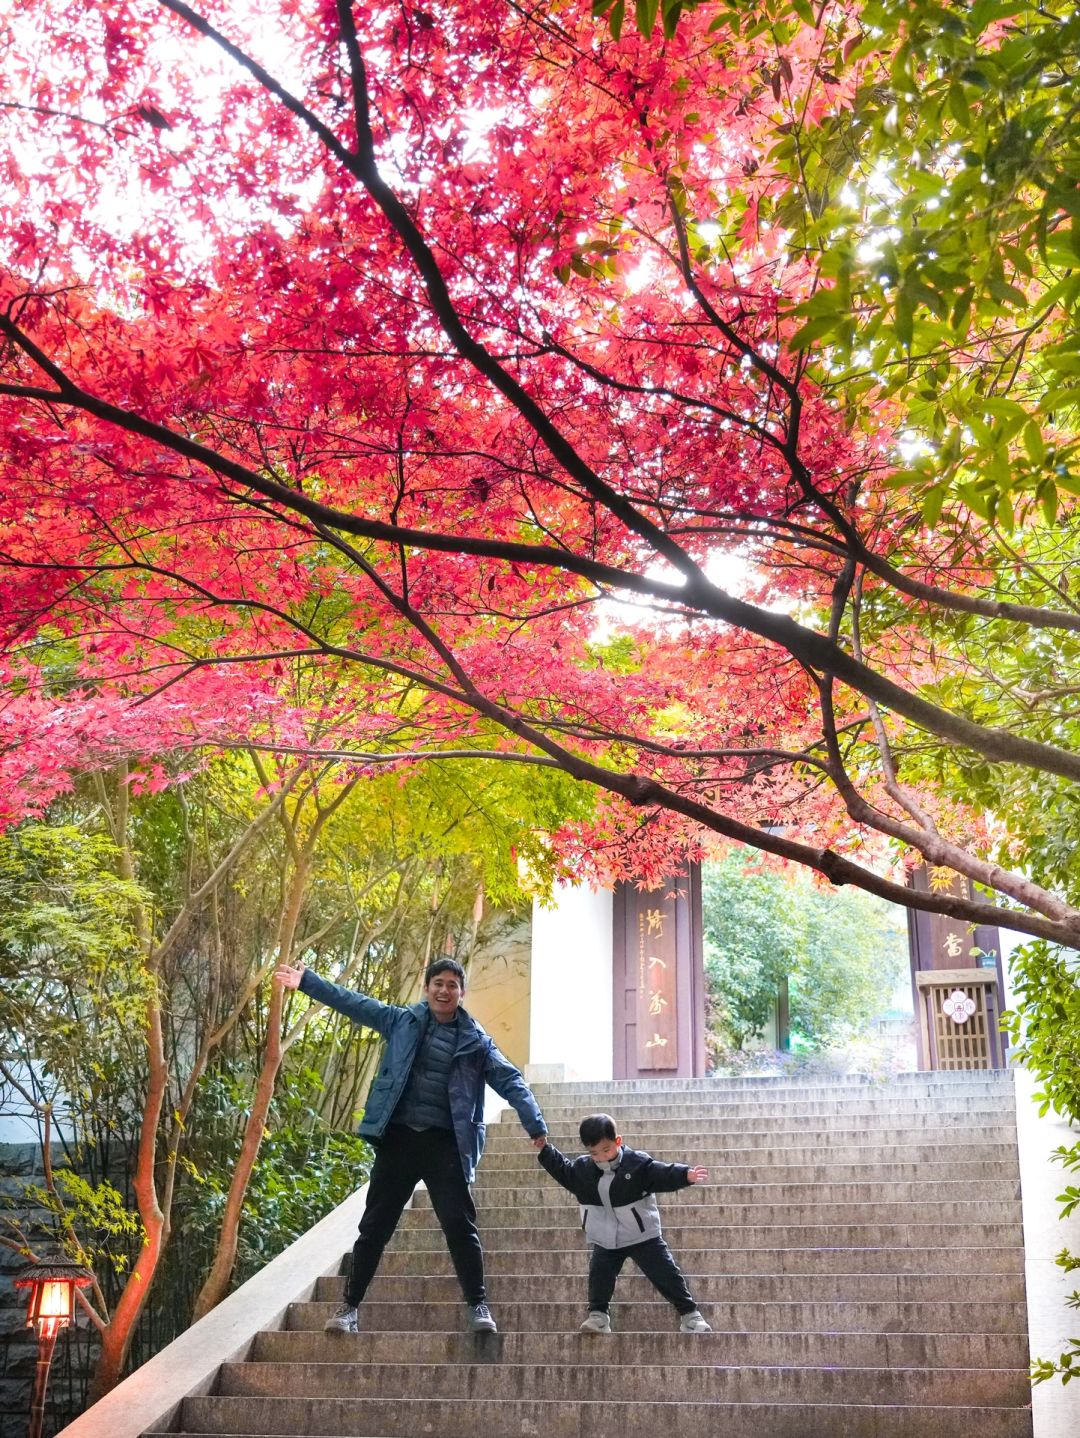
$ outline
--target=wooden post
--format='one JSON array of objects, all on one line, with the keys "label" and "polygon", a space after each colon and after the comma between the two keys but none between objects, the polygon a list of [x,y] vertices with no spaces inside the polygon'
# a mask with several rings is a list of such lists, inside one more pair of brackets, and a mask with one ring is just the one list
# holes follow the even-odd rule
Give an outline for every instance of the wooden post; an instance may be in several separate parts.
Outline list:
[{"label": "wooden post", "polygon": [[49,1372],[56,1342],[56,1331],[43,1333],[38,1339],[38,1352],[32,1396],[28,1438],[41,1438],[44,1409]]}]

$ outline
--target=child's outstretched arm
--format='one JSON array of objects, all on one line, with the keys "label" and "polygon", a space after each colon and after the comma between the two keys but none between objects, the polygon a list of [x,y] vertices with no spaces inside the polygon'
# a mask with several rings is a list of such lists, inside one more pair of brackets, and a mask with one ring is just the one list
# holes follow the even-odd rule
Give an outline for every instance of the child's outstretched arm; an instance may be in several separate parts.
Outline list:
[{"label": "child's outstretched arm", "polygon": [[[679,1190],[693,1183],[703,1181],[708,1175],[705,1169],[693,1168],[681,1163],[665,1163],[651,1158],[641,1172],[641,1177],[646,1188],[653,1192],[671,1192]],[[703,1176],[699,1178],[691,1176],[696,1173]]]}]

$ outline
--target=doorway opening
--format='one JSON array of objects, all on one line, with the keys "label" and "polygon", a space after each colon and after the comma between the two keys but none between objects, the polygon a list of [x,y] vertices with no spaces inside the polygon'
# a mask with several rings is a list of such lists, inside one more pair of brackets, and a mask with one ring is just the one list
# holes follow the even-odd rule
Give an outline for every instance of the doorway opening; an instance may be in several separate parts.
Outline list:
[{"label": "doorway opening", "polygon": [[888,1073],[914,1071],[919,1067],[906,910],[857,889],[820,889],[804,868],[749,861],[744,852],[736,851],[701,866],[701,918],[705,984],[707,1067],[711,1073],[769,1072],[791,1068]]}]

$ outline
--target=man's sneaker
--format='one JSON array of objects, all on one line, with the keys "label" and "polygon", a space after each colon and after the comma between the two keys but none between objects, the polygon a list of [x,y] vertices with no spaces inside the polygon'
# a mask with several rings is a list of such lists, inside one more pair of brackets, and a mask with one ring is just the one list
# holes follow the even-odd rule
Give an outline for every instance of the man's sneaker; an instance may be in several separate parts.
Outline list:
[{"label": "man's sneaker", "polygon": [[357,1308],[344,1301],[325,1323],[324,1332],[357,1333],[358,1329],[357,1320]]},{"label": "man's sneaker", "polygon": [[474,1305],[467,1305],[469,1324],[472,1332],[476,1333],[483,1332],[489,1332],[493,1333],[498,1330],[487,1303],[482,1302]]},{"label": "man's sneaker", "polygon": [[600,1334],[610,1334],[612,1330],[610,1317],[607,1313],[599,1311],[590,1311],[586,1319],[580,1326],[579,1331],[583,1333]]},{"label": "man's sneaker", "polygon": [[699,1311],[695,1310],[681,1316],[679,1324],[679,1331],[691,1333],[705,1333],[713,1331],[710,1326]]}]

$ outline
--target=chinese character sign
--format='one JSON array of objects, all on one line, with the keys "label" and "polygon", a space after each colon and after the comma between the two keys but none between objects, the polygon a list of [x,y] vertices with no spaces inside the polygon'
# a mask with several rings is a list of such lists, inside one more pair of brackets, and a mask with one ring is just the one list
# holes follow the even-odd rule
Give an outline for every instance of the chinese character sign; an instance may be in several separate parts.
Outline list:
[{"label": "chinese character sign", "polygon": [[639,1068],[661,1070],[678,1068],[676,981],[675,916],[673,900],[650,897],[647,904],[637,911],[637,1059]]}]

